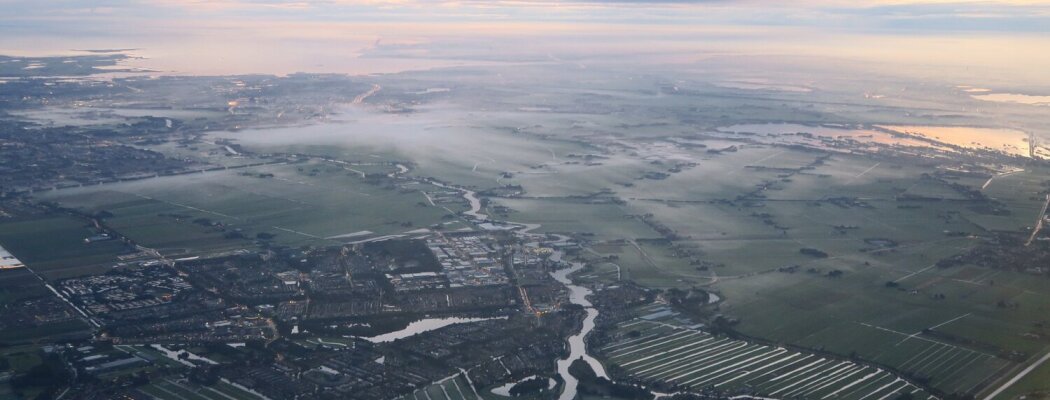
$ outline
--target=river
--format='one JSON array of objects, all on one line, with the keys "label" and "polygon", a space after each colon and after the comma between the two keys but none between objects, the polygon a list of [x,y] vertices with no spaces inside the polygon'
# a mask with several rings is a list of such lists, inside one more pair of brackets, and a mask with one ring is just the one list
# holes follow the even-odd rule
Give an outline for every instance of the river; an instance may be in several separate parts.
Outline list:
[{"label": "river", "polygon": [[474,191],[448,185],[432,180],[426,180],[426,182],[435,186],[448,189],[460,190],[463,194],[464,199],[466,199],[470,205],[470,210],[462,212],[463,214],[471,216],[477,221],[488,221],[488,215],[481,213],[481,202]]},{"label": "river", "polygon": [[581,358],[588,363],[599,377],[608,378],[603,366],[593,357],[587,353],[585,339],[595,326],[595,320],[599,313],[585,297],[593,293],[587,288],[573,284],[569,275],[583,268],[584,263],[573,263],[571,268],[564,269],[550,273],[553,278],[567,287],[570,292],[570,302],[585,307],[586,314],[581,331],[568,338],[570,354],[567,358],[557,361],[558,372],[566,384],[558,400],[571,400],[575,398],[577,393],[578,380],[569,373],[569,367],[574,360]]},{"label": "river", "polygon": [[426,332],[438,329],[455,324],[477,322],[498,319],[507,319],[507,317],[483,318],[471,318],[450,317],[446,318],[427,318],[411,322],[408,326],[400,330],[376,336],[364,338],[366,340],[375,343],[382,343],[391,342]]},{"label": "river", "polygon": [[[566,359],[558,360],[557,365],[558,373],[566,383],[558,400],[571,400],[576,397],[578,384],[578,380],[569,373],[568,368],[574,360],[582,358],[587,362],[599,377],[609,378],[601,363],[587,353],[585,338],[595,328],[595,320],[599,313],[586,298],[592,291],[584,287],[573,284],[569,275],[583,268],[585,264],[576,262],[569,268],[551,272],[551,276],[557,281],[565,285],[570,292],[570,302],[584,307],[586,312],[581,331],[568,338],[570,354]],[[467,189],[453,187],[432,181],[430,183],[440,187],[457,189],[463,192],[463,197],[469,202],[471,209],[463,213],[470,216],[477,221],[486,221],[490,218],[481,212],[481,203],[475,192]],[[530,231],[539,228],[540,224],[527,224],[510,222],[522,225],[526,228],[519,231],[520,235],[533,235]],[[555,251],[551,259],[555,261],[560,261],[562,255],[560,251]],[[566,236],[559,235],[559,243],[570,239]]]},{"label": "river", "polygon": [[474,191],[466,190],[464,188],[464,196],[468,201],[470,205],[471,209],[468,211],[464,212],[464,214],[469,215],[480,221],[484,221],[488,220],[488,216],[486,214],[480,213],[481,207],[481,203]]}]

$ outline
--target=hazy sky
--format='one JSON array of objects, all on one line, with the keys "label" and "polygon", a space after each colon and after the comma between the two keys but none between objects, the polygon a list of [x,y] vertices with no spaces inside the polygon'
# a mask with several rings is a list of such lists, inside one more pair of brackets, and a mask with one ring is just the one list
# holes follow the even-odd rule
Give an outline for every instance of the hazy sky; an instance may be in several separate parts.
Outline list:
[{"label": "hazy sky", "polygon": [[152,0],[0,0],[0,53],[23,55],[66,53],[77,48],[139,48],[138,54],[151,58],[153,68],[186,73],[228,73],[316,71],[339,72],[381,72],[387,69],[411,68],[422,59],[452,63],[468,60],[527,60],[542,56],[563,58],[603,55],[642,55],[655,52],[689,55],[704,52],[817,55],[995,69],[1019,69],[1035,74],[1050,68],[1050,1],[1024,0],[953,1],[947,0],[663,0],[552,1],[542,0],[449,1],[433,0]]}]

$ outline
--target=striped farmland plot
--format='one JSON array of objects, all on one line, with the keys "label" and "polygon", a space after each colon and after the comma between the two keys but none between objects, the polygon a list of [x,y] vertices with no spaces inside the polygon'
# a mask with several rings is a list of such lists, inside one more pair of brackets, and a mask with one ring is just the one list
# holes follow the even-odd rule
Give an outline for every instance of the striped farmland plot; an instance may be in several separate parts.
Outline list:
[{"label": "striped farmland plot", "polygon": [[[620,339],[599,349],[599,353],[607,365],[618,367],[633,378],[648,382],[658,382],[673,385],[680,389],[697,392],[714,390],[728,394],[750,394],[764,397],[781,398],[877,400],[895,399],[905,393],[917,399],[934,397],[918,386],[895,374],[879,368],[851,361],[724,337],[715,336],[697,329],[686,327],[670,319],[650,319],[637,318],[619,324],[616,330]],[[960,360],[943,362],[965,362],[960,354]]]}]

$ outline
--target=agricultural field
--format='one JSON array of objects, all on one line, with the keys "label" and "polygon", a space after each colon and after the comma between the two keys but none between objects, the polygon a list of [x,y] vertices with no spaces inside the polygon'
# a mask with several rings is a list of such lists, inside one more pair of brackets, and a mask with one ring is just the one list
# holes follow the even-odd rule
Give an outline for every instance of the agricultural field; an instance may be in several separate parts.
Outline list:
[{"label": "agricultural field", "polygon": [[510,221],[541,224],[540,228],[534,231],[540,233],[567,233],[580,234],[596,240],[639,239],[656,239],[660,236],[642,221],[619,205],[606,202],[594,202],[576,199],[505,199],[501,198],[492,200],[497,205],[509,208],[511,212],[505,218]]},{"label": "agricultural field", "polygon": [[1007,398],[1012,399],[1027,395],[1034,398],[1040,398],[1037,396],[1047,396],[1050,392],[1046,387],[1046,382],[1050,382],[1050,364],[1044,363],[1029,374],[1007,389],[1000,394],[1001,398]]},{"label": "agricultural field", "polygon": [[677,388],[698,391],[709,389],[774,398],[850,399],[892,399],[904,394],[920,399],[933,397],[919,386],[887,370],[851,360],[812,353],[806,353],[775,345],[763,344],[713,335],[686,325],[664,306],[648,306],[640,311],[641,317],[620,323],[612,333],[618,340],[601,346],[599,353],[608,367],[620,370],[632,378],[648,382],[660,382]]},{"label": "agricultural field", "polygon": [[588,268],[574,275],[574,278],[584,281],[611,283],[622,281],[633,281],[647,286],[668,288],[675,287],[687,287],[697,282],[711,279],[708,272],[702,272],[690,266],[687,259],[677,256],[675,251],[666,240],[619,240],[596,243],[586,248],[583,258],[588,261]]},{"label": "agricultural field", "polygon": [[[43,343],[47,341],[89,336],[91,332],[89,325],[75,314],[73,310],[57,299],[41,280],[27,268],[0,271],[0,342],[8,345],[26,343]],[[26,352],[20,355],[31,358],[37,357]],[[38,318],[37,314],[47,314],[49,318]],[[59,276],[50,271],[52,276]]]},{"label": "agricultural field", "polygon": [[412,182],[396,185],[374,184],[342,166],[320,161],[287,165],[277,165],[113,184],[46,193],[43,198],[88,213],[108,213],[104,223],[140,244],[157,250],[166,255],[180,255],[230,251],[247,247],[261,234],[273,235],[273,242],[289,246],[342,243],[340,236],[365,231],[378,235],[398,234],[443,222],[450,211],[465,210],[465,204],[446,204],[431,206],[422,192],[436,187]]},{"label": "agricultural field", "polygon": [[[625,201],[619,205],[555,198],[489,199],[494,204],[511,208],[509,220],[540,224],[539,232],[591,233],[582,255],[592,266],[576,275],[581,281],[608,284],[627,279],[654,288],[703,287],[724,299],[717,310],[741,320],[734,329],[754,337],[860,359],[907,373],[913,384],[944,393],[987,394],[987,389],[1046,352],[1045,316],[1050,310],[1050,294],[1043,278],[964,263],[951,268],[937,267],[938,261],[970,251],[1001,231],[1023,236],[1035,221],[1045,197],[1045,167],[1035,164],[1024,170],[985,180],[969,176],[935,180],[936,167],[925,161],[886,159],[850,154],[834,154],[815,163],[821,153],[772,146],[742,145],[735,152],[710,155],[675,147],[657,157],[665,161],[682,156],[699,163],[662,179],[633,179],[630,185],[580,183],[609,189],[605,194]],[[642,216],[676,234],[672,241],[660,245],[619,226]],[[992,212],[976,207],[966,188],[977,190],[1000,203],[1002,210]],[[634,143],[639,156],[660,146]],[[535,176],[528,179],[533,188],[549,177]],[[802,248],[819,249],[819,255],[801,253]]]},{"label": "agricultural field", "polygon": [[916,398],[930,397],[921,387],[893,373],[883,370],[876,366],[824,355],[798,352],[778,345],[764,344],[712,335],[687,326],[665,307],[653,306],[639,311],[642,316],[618,324],[613,334],[621,339],[601,346],[600,352],[609,368],[624,372],[633,378],[648,382],[659,382],[690,391],[716,390],[725,393],[736,393],[777,398],[846,399],[891,399],[906,394]]},{"label": "agricultural field", "polygon": [[[43,362],[38,350],[38,346],[32,346],[20,346],[6,347],[0,351],[0,365],[4,366],[1,368],[5,373],[20,374],[24,373]],[[8,400],[9,399],[31,398],[39,394],[44,389],[33,387],[17,389],[8,381],[0,385],[0,399]]]},{"label": "agricultural field", "polygon": [[148,385],[137,388],[137,390],[159,400],[257,400],[264,398],[227,383],[221,381],[209,386],[200,385],[184,380],[163,378],[156,382],[152,382]]},{"label": "agricultural field", "polygon": [[[0,221],[0,244],[34,271],[47,279],[53,279],[102,272],[113,262],[117,261],[117,256],[129,252],[121,241],[114,240],[86,243],[85,239],[98,234],[97,230],[93,229],[88,220],[62,214],[57,215],[37,216]],[[4,276],[19,275],[16,271],[0,271]]]},{"label": "agricultural field", "polygon": [[982,184],[982,192],[988,196],[1004,204],[1010,213],[1006,215],[979,215],[971,217],[974,222],[989,230],[1016,231],[1027,231],[1034,226],[1036,218],[1045,199],[1045,182],[1050,173],[1050,168],[1043,166],[1034,165],[1026,167],[1024,171],[996,177],[987,182],[987,185]]},{"label": "agricultural field", "polygon": [[485,115],[464,116],[444,105],[427,106],[410,117],[371,112],[352,108],[339,109],[343,113],[330,123],[309,126],[213,133],[215,139],[229,139],[256,153],[302,153],[350,161],[369,161],[392,160],[411,162],[416,166],[411,174],[420,177],[434,177],[463,186],[484,189],[499,186],[498,177],[504,172],[543,173],[546,164],[559,163],[568,154],[594,152],[593,148],[574,141],[545,138],[516,132],[528,123],[523,112],[514,120],[498,119],[482,126],[476,122]]},{"label": "agricultural field", "polygon": [[[931,386],[946,393],[967,393],[981,388],[1029,357],[1044,354],[1046,343],[1041,338],[1041,328],[1030,321],[1040,321],[1050,308],[1050,297],[1037,281],[1027,283],[1021,274],[968,268],[969,280],[958,271],[933,268],[899,280],[899,287],[889,288],[879,284],[878,271],[859,272],[856,279],[866,284],[805,273],[774,272],[743,279],[723,281],[718,287],[727,301],[718,308],[742,319],[735,330],[764,339],[834,352],[841,355],[855,354],[866,360],[889,366],[926,379]],[[1017,307],[1002,305],[1015,303],[1023,304]]]},{"label": "agricultural field", "polygon": [[471,400],[479,398],[478,394],[475,394],[472,387],[463,376],[460,374],[419,389],[408,395],[400,397],[400,399],[409,400]]},{"label": "agricultural field", "polygon": [[40,280],[30,270],[23,268],[13,270],[0,271],[0,304],[10,304],[23,299],[49,295],[50,293]]}]

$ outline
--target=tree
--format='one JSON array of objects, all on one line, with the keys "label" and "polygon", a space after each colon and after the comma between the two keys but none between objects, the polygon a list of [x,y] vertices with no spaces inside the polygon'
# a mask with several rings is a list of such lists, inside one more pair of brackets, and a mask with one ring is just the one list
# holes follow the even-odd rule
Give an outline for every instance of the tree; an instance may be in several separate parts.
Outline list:
[{"label": "tree", "polygon": [[42,363],[31,368],[24,374],[11,380],[11,387],[17,390],[30,387],[55,387],[69,380],[71,376],[60,356],[56,354],[49,354],[44,359]]},{"label": "tree", "polygon": [[512,396],[516,397],[525,395],[529,395],[542,392],[546,390],[548,386],[548,378],[544,377],[537,377],[539,376],[524,380],[512,386],[509,392]]}]

